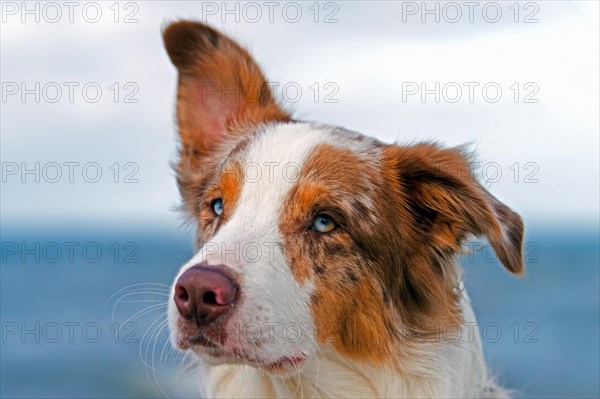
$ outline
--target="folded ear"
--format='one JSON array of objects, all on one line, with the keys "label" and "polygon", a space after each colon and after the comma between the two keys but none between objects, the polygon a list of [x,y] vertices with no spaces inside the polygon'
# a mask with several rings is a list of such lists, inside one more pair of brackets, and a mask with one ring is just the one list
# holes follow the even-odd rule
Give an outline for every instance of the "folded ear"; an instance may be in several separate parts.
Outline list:
[{"label": "folded ear", "polygon": [[520,216],[498,200],[476,181],[471,168],[468,154],[459,149],[443,149],[434,144],[420,144],[406,147],[392,146],[388,147],[388,156],[392,157],[403,195],[420,231],[439,254],[445,255],[459,251],[461,243],[470,235],[485,236],[493,248],[502,264],[512,273],[520,275],[523,271],[523,241],[524,227]]},{"label": "folded ear", "polygon": [[227,139],[228,135],[241,134],[248,131],[243,127],[259,125],[266,122],[288,120],[289,116],[277,105],[262,73],[248,52],[229,38],[201,22],[181,21],[170,24],[164,31],[163,36],[166,49],[179,74],[177,112],[179,131],[183,145],[201,156],[208,154],[221,142]]}]

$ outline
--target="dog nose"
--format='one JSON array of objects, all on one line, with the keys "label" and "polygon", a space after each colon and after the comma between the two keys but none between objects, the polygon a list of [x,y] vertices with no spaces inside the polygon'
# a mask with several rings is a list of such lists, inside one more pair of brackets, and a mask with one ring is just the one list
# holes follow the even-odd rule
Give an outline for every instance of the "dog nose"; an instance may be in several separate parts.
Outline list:
[{"label": "dog nose", "polygon": [[207,324],[213,321],[234,305],[237,297],[238,287],[222,270],[227,266],[212,267],[208,268],[202,265],[198,265],[189,269],[182,274],[177,281],[175,288],[174,300],[177,308],[182,317],[189,320],[195,321],[197,325]]}]

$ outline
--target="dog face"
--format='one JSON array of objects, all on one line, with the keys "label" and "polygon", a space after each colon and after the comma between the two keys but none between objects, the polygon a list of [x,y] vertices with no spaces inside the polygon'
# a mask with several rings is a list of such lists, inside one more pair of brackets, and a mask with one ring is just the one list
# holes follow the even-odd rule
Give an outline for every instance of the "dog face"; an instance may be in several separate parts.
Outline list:
[{"label": "dog face", "polygon": [[411,341],[461,323],[457,271],[453,261],[463,241],[470,235],[486,236],[505,268],[518,275],[523,271],[522,254],[523,225],[519,216],[492,196],[473,178],[468,155],[460,149],[445,149],[431,143],[406,146],[390,145],[342,128],[295,121],[276,103],[261,72],[248,53],[229,38],[200,23],[178,21],[164,31],[165,46],[179,73],[177,113],[181,145],[177,174],[185,210],[197,225],[197,254],[178,272],[168,310],[173,343],[183,349],[191,349],[211,363],[247,363],[274,374],[296,373],[307,358],[318,356],[321,345],[329,345],[347,359],[375,364],[391,364]]}]

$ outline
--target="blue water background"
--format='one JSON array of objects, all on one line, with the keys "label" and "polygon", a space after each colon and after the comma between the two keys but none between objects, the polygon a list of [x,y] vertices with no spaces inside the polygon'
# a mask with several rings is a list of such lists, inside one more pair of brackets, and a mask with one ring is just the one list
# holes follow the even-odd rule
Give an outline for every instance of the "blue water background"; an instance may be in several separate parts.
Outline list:
[{"label": "blue water background", "polygon": [[[158,323],[152,324],[164,311],[159,302],[166,299],[160,288],[149,283],[170,284],[179,266],[192,255],[192,235],[188,230],[155,225],[108,228],[61,226],[31,227],[23,228],[14,226],[2,228],[3,257],[0,272],[2,337],[0,367],[0,393],[2,398],[94,398],[186,396],[193,392],[193,375],[176,376],[180,359],[170,351],[165,330],[158,334]],[[478,251],[462,258],[466,282],[484,338],[484,349],[488,364],[504,385],[514,389],[516,397],[599,398],[599,281],[599,241],[597,224],[585,226],[530,228],[526,240],[527,276],[521,279],[510,276],[492,256],[492,251]],[[14,249],[13,242],[31,249],[40,243],[40,262],[32,255],[8,255],[7,250]],[[65,249],[65,242],[78,242],[72,261],[65,250],[55,263],[54,242]],[[126,320],[138,311],[153,305],[160,305],[133,321],[134,325],[123,326]],[[133,293],[135,289],[148,291],[124,298],[112,312],[116,300],[125,293]],[[128,286],[141,283],[114,297],[109,301],[111,295]],[[103,249],[99,260],[94,262],[94,247]],[[82,246],[92,242],[87,258],[83,256]],[[154,356],[154,370],[142,362],[151,363]],[[120,252],[115,255],[114,243],[118,244]],[[98,326],[102,337],[95,336]],[[136,299],[143,302],[122,303]]]}]

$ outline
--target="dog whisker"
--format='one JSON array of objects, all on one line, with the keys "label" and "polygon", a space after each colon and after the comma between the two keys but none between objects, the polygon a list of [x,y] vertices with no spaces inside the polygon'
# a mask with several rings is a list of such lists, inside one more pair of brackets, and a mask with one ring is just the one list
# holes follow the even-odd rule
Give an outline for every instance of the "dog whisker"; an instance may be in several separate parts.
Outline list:
[{"label": "dog whisker", "polygon": [[[148,369],[152,369],[152,366],[147,362],[147,358],[148,350],[150,344],[146,340],[146,336],[150,340],[154,333],[158,322],[158,326],[162,325],[166,320],[160,318],[156,318],[150,325],[146,330],[142,336],[140,344],[139,353],[139,357],[142,362]],[[144,347],[147,349],[143,352]]]},{"label": "dog whisker", "polygon": [[168,305],[167,303],[161,302],[156,304],[147,307],[137,312],[126,320],[127,321],[123,322],[119,328],[119,331],[130,322],[139,318],[145,315],[155,311],[158,310],[166,309]]},{"label": "dog whisker", "polygon": [[129,290],[148,289],[161,290],[168,293],[170,290],[170,286],[160,283],[135,283],[137,284],[132,284],[122,288],[118,290],[109,297],[105,304],[105,307],[113,298],[115,296],[123,292],[124,291]]},{"label": "dog whisker", "polygon": [[[115,302],[112,309],[112,313],[111,314],[113,319],[114,319],[116,310],[118,306],[118,305],[123,303],[122,301],[126,298],[140,295],[143,299],[143,295],[157,296],[162,297],[169,297],[169,295],[165,293],[161,292],[143,291],[137,291],[135,292],[123,293]],[[165,304],[168,302],[164,302]]]},{"label": "dog whisker", "polygon": [[151,356],[152,371],[155,383],[158,388],[163,395],[167,396],[162,388],[157,375],[157,370],[155,362],[155,356],[156,344],[157,344],[162,332],[168,327],[168,320],[163,321],[157,329],[152,340],[154,343],[152,347]]}]

